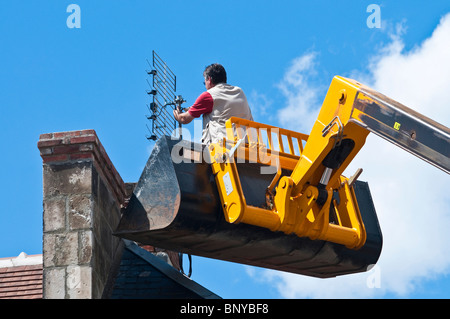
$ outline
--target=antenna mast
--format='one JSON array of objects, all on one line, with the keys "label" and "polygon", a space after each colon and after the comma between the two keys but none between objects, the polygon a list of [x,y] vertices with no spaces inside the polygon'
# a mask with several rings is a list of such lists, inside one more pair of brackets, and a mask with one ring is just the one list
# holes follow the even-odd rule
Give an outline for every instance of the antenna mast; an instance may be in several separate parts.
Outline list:
[{"label": "antenna mast", "polygon": [[146,117],[152,121],[152,128],[151,130],[147,127],[152,134],[146,138],[150,140],[156,140],[165,135],[175,138],[182,139],[182,125],[176,121],[173,116],[173,110],[178,109],[181,113],[181,104],[186,102],[181,95],[176,96],[176,76],[162,59],[152,50],[152,63],[151,66],[147,59],[147,62],[152,69],[146,73],[152,76],[152,84],[147,79],[147,82],[151,88],[151,89],[147,91],[147,94],[152,96],[152,101],[148,107],[152,114]]}]

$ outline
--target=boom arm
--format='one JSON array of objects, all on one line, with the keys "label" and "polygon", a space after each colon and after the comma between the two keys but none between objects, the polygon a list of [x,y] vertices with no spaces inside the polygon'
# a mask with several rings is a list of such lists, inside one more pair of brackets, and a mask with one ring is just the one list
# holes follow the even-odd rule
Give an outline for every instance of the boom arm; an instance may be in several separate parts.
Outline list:
[{"label": "boom arm", "polygon": [[[299,133],[278,129],[279,151],[274,149],[271,137],[276,128],[253,122],[232,118],[228,123],[228,139],[232,145],[218,143],[210,146],[212,166],[224,210],[225,219],[233,224],[240,222],[267,228],[273,231],[282,231],[287,234],[294,233],[298,236],[329,241],[345,245],[356,250],[365,244],[366,234],[351,181],[341,174],[363,146],[367,135],[372,132],[388,140],[450,174],[450,129],[355,81],[338,76],[333,79],[317,119],[309,136],[305,136],[306,143],[304,149],[299,141],[300,154],[294,155],[292,138],[301,139]],[[256,162],[268,164],[276,167],[276,174],[266,193],[267,207],[255,207],[246,204],[236,164],[240,159],[251,160],[252,154],[256,154]],[[235,143],[242,139],[246,135],[248,140],[243,152],[237,151],[230,155],[229,151]],[[285,150],[282,141],[282,134],[287,137],[289,150]],[[261,137],[264,130],[269,138],[266,146]],[[246,134],[238,133],[241,127],[245,127]],[[252,130],[256,132],[256,137],[252,138]],[[282,171],[292,172],[282,175]]]},{"label": "boom arm", "polygon": [[349,139],[355,142],[354,149],[338,169],[334,170],[334,175],[341,174],[363,145],[365,138],[370,131],[388,140],[450,174],[450,129],[396,102],[381,94],[370,89],[355,81],[336,76],[331,85],[310,136],[309,142],[306,146],[299,163],[292,175],[297,188],[302,188],[307,181],[316,186],[317,182],[312,175],[319,173],[318,166],[333,147],[338,145],[342,140]]}]

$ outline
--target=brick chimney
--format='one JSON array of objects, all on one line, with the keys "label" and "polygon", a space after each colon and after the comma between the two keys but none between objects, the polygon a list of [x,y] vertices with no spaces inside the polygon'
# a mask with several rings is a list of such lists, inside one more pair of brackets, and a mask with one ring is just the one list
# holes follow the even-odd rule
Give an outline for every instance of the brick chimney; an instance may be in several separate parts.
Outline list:
[{"label": "brick chimney", "polygon": [[[43,203],[44,209],[43,220],[43,298],[91,299],[102,298],[105,287],[109,284],[110,277],[120,260],[124,245],[121,239],[112,235],[121,217],[121,210],[126,206],[134,188],[135,183],[124,183],[98,138],[95,130],[84,130],[56,133],[40,134],[38,145],[43,162]],[[150,246],[140,246],[167,262],[176,269],[180,271],[179,258],[176,252],[166,251]]]},{"label": "brick chimney", "polygon": [[[43,298],[95,299],[102,298],[105,288],[120,260],[124,245],[121,239],[112,235],[121,217],[121,209],[125,208],[136,184],[124,182],[112,163],[94,130],[82,130],[56,133],[41,134],[38,144],[43,163]],[[181,270],[177,252],[166,251],[150,246],[140,246],[167,262],[177,270]]]},{"label": "brick chimney", "polygon": [[44,298],[101,298],[111,268],[121,240],[111,235],[120,218],[120,211],[130,190],[123,181],[108,157],[94,130],[84,130],[58,133],[41,134],[38,145],[43,162],[43,262],[44,271],[43,294]]}]

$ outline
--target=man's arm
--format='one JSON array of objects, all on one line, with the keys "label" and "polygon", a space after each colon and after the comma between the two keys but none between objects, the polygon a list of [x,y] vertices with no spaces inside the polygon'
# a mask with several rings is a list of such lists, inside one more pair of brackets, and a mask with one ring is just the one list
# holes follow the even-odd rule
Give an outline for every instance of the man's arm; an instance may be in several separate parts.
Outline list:
[{"label": "man's arm", "polygon": [[173,112],[173,114],[176,120],[182,124],[188,124],[195,118],[188,112],[180,113],[176,108]]},{"label": "man's arm", "polygon": [[195,118],[199,117],[203,114],[212,112],[213,106],[213,99],[210,93],[206,91],[199,96],[193,105],[189,108],[187,112],[182,113],[175,109],[173,113],[175,119],[182,124],[188,124]]}]

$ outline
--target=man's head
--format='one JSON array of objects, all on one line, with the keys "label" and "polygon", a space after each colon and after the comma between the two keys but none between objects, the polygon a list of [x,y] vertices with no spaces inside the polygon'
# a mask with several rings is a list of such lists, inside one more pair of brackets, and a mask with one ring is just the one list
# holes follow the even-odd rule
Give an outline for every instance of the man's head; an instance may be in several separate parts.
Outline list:
[{"label": "man's head", "polygon": [[221,64],[215,63],[206,67],[203,73],[203,75],[205,79],[205,83],[208,89],[220,83],[226,83],[227,81],[227,77],[225,69]]}]

